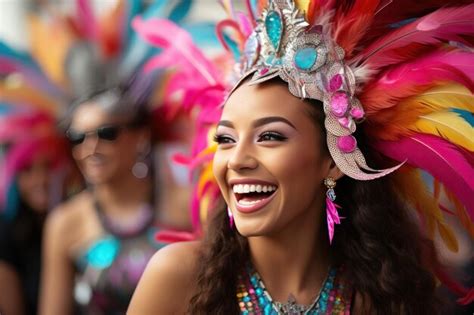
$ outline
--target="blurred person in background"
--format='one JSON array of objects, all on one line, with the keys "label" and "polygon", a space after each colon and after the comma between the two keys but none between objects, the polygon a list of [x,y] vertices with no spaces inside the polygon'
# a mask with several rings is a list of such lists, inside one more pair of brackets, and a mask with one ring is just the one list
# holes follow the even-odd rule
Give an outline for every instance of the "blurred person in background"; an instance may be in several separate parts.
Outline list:
[{"label": "blurred person in background", "polygon": [[164,207],[153,193],[153,171],[151,163],[153,150],[150,112],[133,97],[130,88],[114,87],[98,91],[77,102],[72,109],[69,126],[66,134],[72,146],[72,154],[87,183],[88,188],[58,208],[47,221],[44,243],[44,264],[41,292],[41,314],[69,314],[73,312],[74,296],[83,314],[120,314],[124,312],[136,285],[150,257],[165,244],[155,241],[155,235],[160,225],[175,227],[183,223],[169,220],[159,214],[160,207]]},{"label": "blurred person in background", "polygon": [[0,157],[0,308],[0,314],[36,314],[41,264],[41,243],[43,232],[43,226],[49,209],[58,204],[67,194],[71,193],[73,186],[79,188],[80,182],[79,177],[73,177],[74,172],[67,154],[64,139],[56,129],[55,119],[45,113],[33,112],[19,113],[10,107],[9,113],[0,113],[0,142],[2,146]]},{"label": "blurred person in background", "polygon": [[[103,87],[117,86],[117,82],[125,82],[136,73],[140,73],[145,62],[160,51],[140,40],[130,26],[131,20],[139,13],[146,19],[153,17],[167,17],[175,22],[181,22],[185,20],[192,4],[192,0],[167,1],[121,0],[107,2],[87,0],[79,0],[67,2],[38,1],[28,21],[30,39],[28,52],[15,50],[6,43],[0,41],[0,100],[14,103],[20,107],[30,103],[56,117],[64,117],[65,112],[86,111],[95,106],[89,104],[92,99],[105,103],[100,95],[123,95],[123,89],[108,89]],[[120,160],[108,171],[115,172],[115,166],[122,171],[132,157],[140,159],[134,174],[143,174],[144,166],[148,167],[148,173],[136,188],[145,190],[141,195],[147,195],[138,213],[145,214],[141,220],[145,220],[149,213],[145,208],[154,208],[153,221],[170,222],[173,228],[181,230],[189,227],[187,174],[183,174],[183,170],[171,163],[171,157],[176,148],[186,145],[188,135],[182,126],[187,127],[190,122],[185,119],[175,124],[179,114],[171,108],[166,109],[159,105],[167,102],[162,97],[163,85],[157,80],[162,75],[157,75],[147,84],[149,100],[148,122],[154,121],[154,131],[147,130],[149,126],[136,126],[131,122],[136,116],[105,110],[103,119],[94,122],[102,127],[102,123],[117,122],[117,128],[96,129],[100,150],[122,150],[103,139],[104,132],[116,133],[118,143],[126,139],[126,145],[134,142],[139,134],[146,138],[140,151],[144,156],[136,156],[136,148],[132,146],[125,152],[129,155],[126,162]],[[72,266],[78,275],[73,284],[76,300],[69,304],[71,298],[69,294],[66,308],[72,309],[71,304],[80,304],[85,313],[113,313],[116,306],[120,312],[120,305],[126,304],[127,297],[133,289],[132,284],[117,295],[107,295],[108,301],[118,299],[118,303],[107,309],[101,307],[107,303],[97,303],[100,290],[94,291],[102,282],[96,284],[96,276],[107,274],[108,267],[103,262],[93,268],[83,258],[80,263],[65,258],[66,268]],[[113,247],[121,254],[124,246],[108,246],[112,244],[121,244],[122,236],[118,237],[112,236],[104,242],[89,239],[90,250],[78,247],[93,254],[85,259],[94,262],[109,257],[108,263],[127,264],[131,260],[116,258]],[[104,177],[95,178],[100,169],[98,155],[107,155],[102,152],[93,158],[95,167],[83,162],[79,153],[78,165],[88,165],[83,168],[84,174],[89,177],[89,189],[70,202],[73,203],[96,189],[96,180],[102,181]],[[209,23],[192,23],[186,27],[207,44],[214,45],[213,28]],[[93,126],[82,125],[83,121],[73,121],[67,130],[70,137],[77,131],[95,131],[83,129]],[[86,147],[94,137],[94,132],[86,135],[84,144],[73,145],[72,153],[87,152],[80,147]],[[132,254],[132,262],[142,263],[142,253],[138,250]],[[162,130],[167,132],[159,143],[147,144],[148,140],[156,140],[154,134],[159,133],[163,136]],[[108,201],[103,202],[100,196],[98,204],[107,214],[110,208]],[[72,99],[79,99],[78,107],[68,111],[65,104],[70,104]],[[148,230],[149,242],[152,246],[158,245],[153,240],[154,228]],[[136,279],[141,269],[134,265],[134,270],[129,279]],[[56,302],[44,303],[47,314]],[[142,102],[135,99],[127,104],[131,106]],[[106,235],[106,228],[99,219],[100,228]],[[69,209],[69,202],[57,209]],[[49,287],[49,277],[45,276],[45,286]],[[71,294],[69,283],[63,289]],[[99,250],[92,250],[95,241]],[[107,242],[114,238],[119,238],[117,242]],[[141,198],[134,196],[132,203]],[[132,210],[131,218],[137,213]],[[75,7],[76,12],[68,12]],[[53,217],[62,217],[59,213]]]}]

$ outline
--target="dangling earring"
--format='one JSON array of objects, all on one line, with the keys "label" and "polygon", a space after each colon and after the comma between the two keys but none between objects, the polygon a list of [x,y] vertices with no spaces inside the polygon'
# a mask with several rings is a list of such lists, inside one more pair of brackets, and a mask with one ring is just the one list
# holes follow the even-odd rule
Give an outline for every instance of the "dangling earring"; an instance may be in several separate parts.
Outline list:
[{"label": "dangling earring", "polygon": [[231,229],[233,228],[234,224],[234,218],[232,213],[229,206],[228,208],[227,206],[227,213],[229,220],[229,225]]},{"label": "dangling earring", "polygon": [[145,148],[143,150],[139,150],[139,151],[136,163],[133,165],[132,169],[132,173],[135,177],[139,179],[143,179],[147,177],[148,176],[149,168],[146,162],[147,157],[150,152],[150,146],[145,144]]},{"label": "dangling earring", "polygon": [[326,197],[326,201],[327,223],[330,243],[331,243],[334,235],[334,224],[340,224],[340,217],[336,209],[341,207],[334,203],[336,196],[334,189],[336,185],[336,181],[331,177],[327,177],[324,181],[325,186],[327,187]]}]

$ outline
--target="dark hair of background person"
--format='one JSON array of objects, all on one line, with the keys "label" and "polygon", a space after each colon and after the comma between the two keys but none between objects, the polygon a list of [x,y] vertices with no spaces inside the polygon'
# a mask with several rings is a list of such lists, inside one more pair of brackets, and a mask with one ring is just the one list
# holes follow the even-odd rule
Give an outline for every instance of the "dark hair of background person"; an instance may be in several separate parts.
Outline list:
[{"label": "dark hair of background person", "polygon": [[[435,292],[436,286],[433,270],[438,263],[433,242],[422,235],[418,226],[407,207],[397,195],[396,189],[390,175],[373,181],[357,181],[346,176],[338,180],[336,188],[337,202],[341,207],[340,216],[344,218],[341,224],[336,226],[333,242],[330,248],[333,263],[345,266],[347,281],[362,298],[363,308],[371,314],[438,314],[441,303]],[[229,228],[225,206],[221,204],[213,213],[198,261],[198,290],[192,299],[188,310],[190,314],[240,314],[236,296],[237,276],[245,271],[245,267],[249,260],[249,252],[247,240],[234,229]],[[320,128],[322,139],[325,139],[323,104],[316,100],[307,100],[309,113]],[[359,147],[364,153],[369,165],[379,166],[379,158],[371,155],[360,127],[356,136]],[[321,149],[328,153],[327,144],[323,141]],[[322,211],[323,220],[320,222],[326,222],[326,212]],[[327,234],[327,229],[323,223],[322,230]],[[278,79],[267,82],[283,82]]]},{"label": "dark hair of background person", "polygon": [[41,266],[41,245],[44,221],[46,217],[46,213],[39,213],[31,208],[20,198],[17,210],[17,214],[12,221],[8,221],[0,217],[0,260],[4,261],[13,267],[20,277],[22,288],[24,295],[24,306],[26,314],[35,314],[37,309],[38,299],[39,277]]}]

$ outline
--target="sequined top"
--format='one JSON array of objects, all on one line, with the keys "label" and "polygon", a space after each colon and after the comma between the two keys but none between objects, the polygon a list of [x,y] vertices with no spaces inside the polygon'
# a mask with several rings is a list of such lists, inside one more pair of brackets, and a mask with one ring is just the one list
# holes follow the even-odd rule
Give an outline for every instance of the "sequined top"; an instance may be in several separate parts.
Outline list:
[{"label": "sequined top", "polygon": [[345,315],[350,314],[350,310],[353,293],[351,287],[345,284],[342,277],[343,269],[331,268],[326,279],[323,284],[320,292],[317,296],[312,304],[308,306],[297,305],[296,302],[282,304],[274,301],[266,289],[262,280],[256,271],[249,267],[247,273],[238,277],[238,281],[237,298],[240,310],[242,315],[269,315],[290,314],[299,315],[303,314],[312,315],[326,314],[337,315]]},{"label": "sequined top", "polygon": [[155,240],[155,235],[158,230],[153,224],[154,216],[145,217],[137,228],[127,233],[120,232],[107,221],[100,212],[99,217],[106,233],[87,248],[76,260],[76,267],[79,275],[76,279],[75,296],[78,314],[97,315],[108,314],[106,315],[125,314],[134,291],[147,263],[156,251],[165,245]]}]

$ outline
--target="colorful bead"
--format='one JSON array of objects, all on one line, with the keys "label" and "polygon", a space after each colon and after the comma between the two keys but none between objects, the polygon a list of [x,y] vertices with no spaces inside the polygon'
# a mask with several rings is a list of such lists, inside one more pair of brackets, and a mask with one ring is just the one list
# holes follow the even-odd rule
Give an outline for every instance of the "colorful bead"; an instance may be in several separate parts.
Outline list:
[{"label": "colorful bead", "polygon": [[337,117],[343,117],[346,113],[348,109],[349,105],[348,97],[346,93],[340,92],[336,92],[331,98],[331,104],[330,102],[331,112]]},{"label": "colorful bead", "polygon": [[364,112],[362,108],[355,107],[351,109],[350,114],[354,119],[361,119],[363,118],[365,113]]},{"label": "colorful bead", "polygon": [[90,248],[86,254],[86,259],[89,264],[95,268],[100,269],[104,269],[109,267],[113,262],[119,251],[120,247],[120,243],[115,237],[111,236],[105,238],[98,241]]},{"label": "colorful bead", "polygon": [[[237,297],[241,314],[256,315],[277,315],[281,313],[275,305],[271,297],[267,291],[264,284],[256,272],[249,270],[249,274],[246,278],[242,276],[238,277]],[[350,307],[351,296],[352,292],[347,290],[343,290],[344,286],[340,277],[336,277],[337,270],[333,268],[330,271],[326,280],[323,284],[319,297],[315,300],[315,304],[303,314],[309,315],[328,314],[345,314]],[[246,302],[250,300],[252,302]]]},{"label": "colorful bead", "polygon": [[342,77],[340,74],[336,74],[330,79],[329,84],[329,92],[333,93],[340,89],[342,85]]},{"label": "colorful bead", "polygon": [[347,135],[349,136],[343,136],[338,138],[337,143],[338,148],[343,152],[345,153],[349,153],[353,152],[356,148],[357,147],[357,143],[356,138],[351,135]]}]

